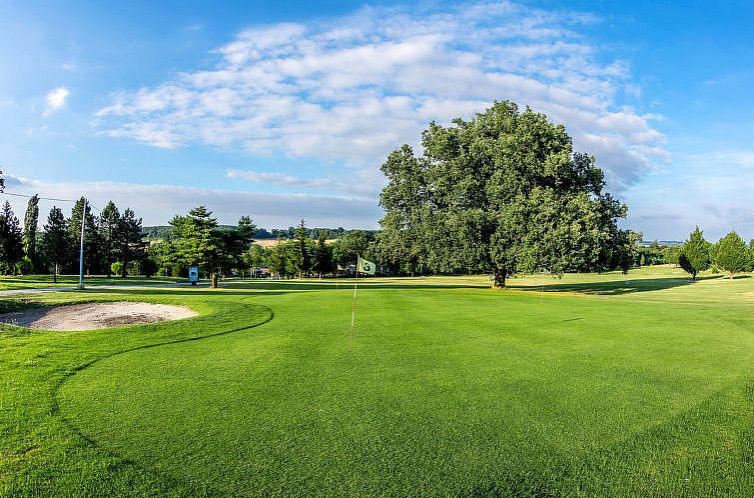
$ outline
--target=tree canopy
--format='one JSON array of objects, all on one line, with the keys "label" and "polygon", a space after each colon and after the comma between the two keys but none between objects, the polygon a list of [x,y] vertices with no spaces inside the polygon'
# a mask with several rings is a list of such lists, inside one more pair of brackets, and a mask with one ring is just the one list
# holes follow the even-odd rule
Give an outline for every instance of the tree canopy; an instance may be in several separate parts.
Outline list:
[{"label": "tree canopy", "polygon": [[731,279],[735,273],[750,271],[752,268],[752,254],[745,242],[735,231],[731,231],[716,244],[714,260],[717,265],[729,273]]},{"label": "tree canopy", "polygon": [[394,266],[429,269],[440,272],[493,272],[496,286],[504,287],[507,276],[515,272],[545,270],[559,274],[565,271],[599,269],[616,265],[628,236],[617,228],[617,219],[625,216],[628,209],[604,190],[604,175],[591,156],[573,152],[571,139],[562,125],[553,124],[543,115],[528,108],[521,113],[513,102],[495,102],[492,107],[468,121],[457,119],[448,128],[432,122],[422,135],[423,154],[417,158],[410,146],[405,145],[391,153],[381,168],[389,182],[380,195],[380,203],[385,211],[379,245],[381,255]]},{"label": "tree canopy", "polygon": [[692,275],[694,281],[698,272],[703,271],[709,268],[711,263],[710,252],[711,244],[704,239],[702,231],[697,226],[693,232],[689,235],[689,239],[681,246],[678,260],[679,264],[683,270]]}]

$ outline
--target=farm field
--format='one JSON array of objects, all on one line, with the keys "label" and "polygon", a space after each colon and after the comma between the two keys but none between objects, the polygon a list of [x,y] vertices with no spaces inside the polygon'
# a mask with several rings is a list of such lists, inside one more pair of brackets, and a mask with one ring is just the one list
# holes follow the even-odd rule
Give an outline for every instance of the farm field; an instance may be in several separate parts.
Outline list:
[{"label": "farm field", "polygon": [[221,288],[154,288],[55,293],[5,301],[5,309],[67,302],[128,300],[187,305],[200,313],[195,319],[85,332],[32,331],[9,326],[0,329],[0,496],[409,496],[752,496],[754,482],[754,278],[705,274],[692,285],[681,270],[658,266],[623,274],[540,276],[510,279],[510,290],[489,290],[487,277],[444,277],[359,280],[354,350],[349,353],[347,335],[351,314],[352,280],[229,282]]}]

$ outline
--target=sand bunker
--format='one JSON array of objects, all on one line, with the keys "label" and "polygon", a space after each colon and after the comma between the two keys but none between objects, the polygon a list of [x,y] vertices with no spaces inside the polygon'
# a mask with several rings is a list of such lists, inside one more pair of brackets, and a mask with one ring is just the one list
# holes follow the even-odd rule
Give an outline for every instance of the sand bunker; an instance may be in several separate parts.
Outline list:
[{"label": "sand bunker", "polygon": [[56,307],[30,309],[25,311],[8,313],[0,315],[0,323],[3,323],[43,330],[90,330],[179,319],[192,317],[198,314],[192,310],[182,306],[133,302],[103,302],[60,306]]}]

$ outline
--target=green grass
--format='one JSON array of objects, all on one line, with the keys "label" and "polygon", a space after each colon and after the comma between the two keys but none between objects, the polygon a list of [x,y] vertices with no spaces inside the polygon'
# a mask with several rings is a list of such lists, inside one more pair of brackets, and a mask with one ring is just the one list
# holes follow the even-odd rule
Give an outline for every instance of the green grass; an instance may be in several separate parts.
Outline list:
[{"label": "green grass", "polygon": [[[17,276],[0,276],[0,290],[13,290],[43,288],[68,287],[74,287],[78,285],[79,279],[78,275],[57,275],[57,282],[53,282],[53,275],[19,275]],[[98,276],[84,276],[84,285],[132,285],[165,283],[186,282],[186,278],[164,277],[141,277],[129,276],[125,278],[115,277],[108,278],[105,276],[102,275]]]},{"label": "green grass", "polygon": [[198,318],[170,323],[87,332],[35,332],[6,326],[0,333],[0,495],[350,496],[751,496],[754,485],[754,279],[707,276],[692,285],[677,269],[655,268],[624,275],[567,275],[561,280],[537,276],[510,280],[512,290],[490,291],[485,277],[360,280],[354,351],[347,350],[353,282],[320,280],[228,284],[224,289],[147,289],[43,295],[33,303],[104,299],[133,299],[186,304],[201,312]]}]

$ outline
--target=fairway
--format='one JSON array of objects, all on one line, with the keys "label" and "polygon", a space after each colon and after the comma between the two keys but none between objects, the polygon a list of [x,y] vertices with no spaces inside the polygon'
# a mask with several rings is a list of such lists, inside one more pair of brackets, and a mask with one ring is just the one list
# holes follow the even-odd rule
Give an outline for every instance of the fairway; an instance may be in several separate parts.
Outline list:
[{"label": "fairway", "polygon": [[[263,309],[273,310],[274,318],[256,327],[202,339],[134,350],[105,357],[66,379],[56,396],[63,423],[94,448],[94,456],[85,454],[78,464],[87,469],[97,454],[125,464],[103,473],[130,475],[111,490],[114,494],[143,494],[152,488],[181,495],[255,496],[284,495],[356,496],[455,495],[480,496],[573,496],[701,495],[750,496],[753,486],[754,332],[749,315],[754,298],[754,279],[707,278],[692,285],[674,269],[633,272],[628,283],[621,274],[533,278],[510,281],[518,290],[490,291],[484,278],[373,279],[360,283],[354,351],[348,354],[347,337],[352,290],[345,282],[319,281],[237,283],[220,290],[141,291],[155,301],[196,303],[204,315],[221,311],[222,323],[212,322],[213,333],[237,329],[241,322],[263,321]],[[67,484],[90,490],[104,474],[85,474]],[[209,322],[202,318],[151,327],[198,327]],[[29,491],[20,482],[11,482],[6,490]]]}]

